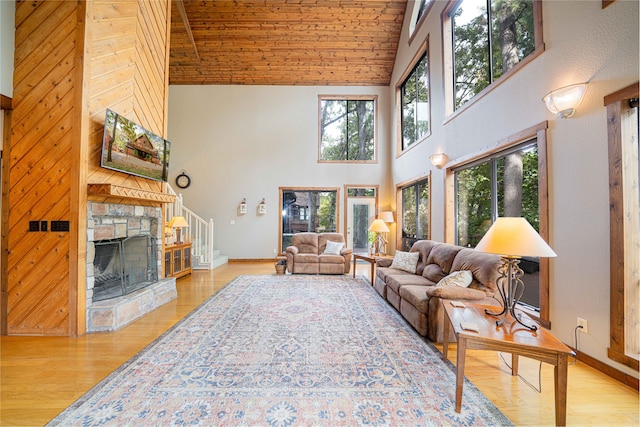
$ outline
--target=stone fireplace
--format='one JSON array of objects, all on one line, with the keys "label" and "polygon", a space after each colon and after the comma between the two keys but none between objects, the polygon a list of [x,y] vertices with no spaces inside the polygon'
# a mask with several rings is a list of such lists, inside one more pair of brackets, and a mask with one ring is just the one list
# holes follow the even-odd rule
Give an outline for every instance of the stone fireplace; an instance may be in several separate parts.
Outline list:
[{"label": "stone fireplace", "polygon": [[87,225],[87,332],[111,331],[116,330],[171,300],[177,297],[175,278],[161,279],[162,243],[162,208],[111,203],[90,202],[88,206]]}]

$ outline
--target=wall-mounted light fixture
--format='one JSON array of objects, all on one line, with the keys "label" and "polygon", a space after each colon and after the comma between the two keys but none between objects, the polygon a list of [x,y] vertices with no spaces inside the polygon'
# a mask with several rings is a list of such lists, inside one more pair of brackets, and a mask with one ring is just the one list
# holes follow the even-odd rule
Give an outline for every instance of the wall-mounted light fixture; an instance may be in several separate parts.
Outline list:
[{"label": "wall-mounted light fixture", "polygon": [[545,95],[542,99],[549,111],[564,119],[572,116],[575,112],[575,108],[579,105],[583,98],[587,88],[587,83],[581,83],[560,88],[552,91]]},{"label": "wall-mounted light fixture", "polygon": [[264,197],[260,203],[259,202],[258,209],[258,214],[264,215],[265,213],[266,215],[266,202]]},{"label": "wall-mounted light fixture", "polygon": [[247,213],[247,207],[246,198],[243,198],[238,207],[238,210],[239,214],[243,215]]},{"label": "wall-mounted light fixture", "polygon": [[442,168],[447,161],[447,158],[446,154],[442,153],[437,153],[430,156],[431,163],[438,169],[442,169]]}]

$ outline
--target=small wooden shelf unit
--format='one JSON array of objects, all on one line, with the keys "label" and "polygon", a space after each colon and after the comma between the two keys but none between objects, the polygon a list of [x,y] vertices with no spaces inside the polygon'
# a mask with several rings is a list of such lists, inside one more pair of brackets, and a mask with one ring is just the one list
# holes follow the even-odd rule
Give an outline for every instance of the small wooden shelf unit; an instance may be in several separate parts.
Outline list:
[{"label": "small wooden shelf unit", "polygon": [[192,268],[191,255],[192,247],[191,243],[179,243],[181,244],[166,245],[164,252],[164,265],[165,277],[174,277],[179,278],[192,273]]}]

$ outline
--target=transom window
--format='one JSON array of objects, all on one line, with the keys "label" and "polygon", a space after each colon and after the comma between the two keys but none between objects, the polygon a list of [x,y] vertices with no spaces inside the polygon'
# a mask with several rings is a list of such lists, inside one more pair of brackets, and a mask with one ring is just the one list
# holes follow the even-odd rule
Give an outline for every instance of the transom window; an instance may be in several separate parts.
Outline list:
[{"label": "transom window", "polygon": [[428,60],[428,53],[425,45],[425,49],[412,69],[403,81],[399,88],[400,106],[400,123],[402,139],[401,148],[403,151],[423,139],[430,134],[430,90]]},{"label": "transom window", "polygon": [[320,161],[335,162],[372,162],[376,160],[375,146],[376,132],[376,105],[377,97],[373,96],[361,97],[322,97],[320,99],[320,138],[319,157]]},{"label": "transom window", "polygon": [[445,78],[450,80],[447,90],[453,99],[453,108],[448,107],[449,112],[459,108],[485,89],[535,51],[538,46],[542,47],[541,27],[535,18],[541,15],[540,3],[532,0],[463,0],[459,2],[452,2],[445,15],[444,30],[450,34],[451,46],[445,46],[445,59],[450,65],[453,75]]}]

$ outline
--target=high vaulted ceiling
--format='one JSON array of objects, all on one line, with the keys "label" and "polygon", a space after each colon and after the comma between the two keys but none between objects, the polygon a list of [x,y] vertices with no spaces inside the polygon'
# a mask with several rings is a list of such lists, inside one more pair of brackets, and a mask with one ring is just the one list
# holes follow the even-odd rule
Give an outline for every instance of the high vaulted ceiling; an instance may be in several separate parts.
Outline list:
[{"label": "high vaulted ceiling", "polygon": [[260,1],[240,0],[173,0],[170,48],[170,84],[239,84],[272,85],[389,85],[407,0],[264,0]]}]

